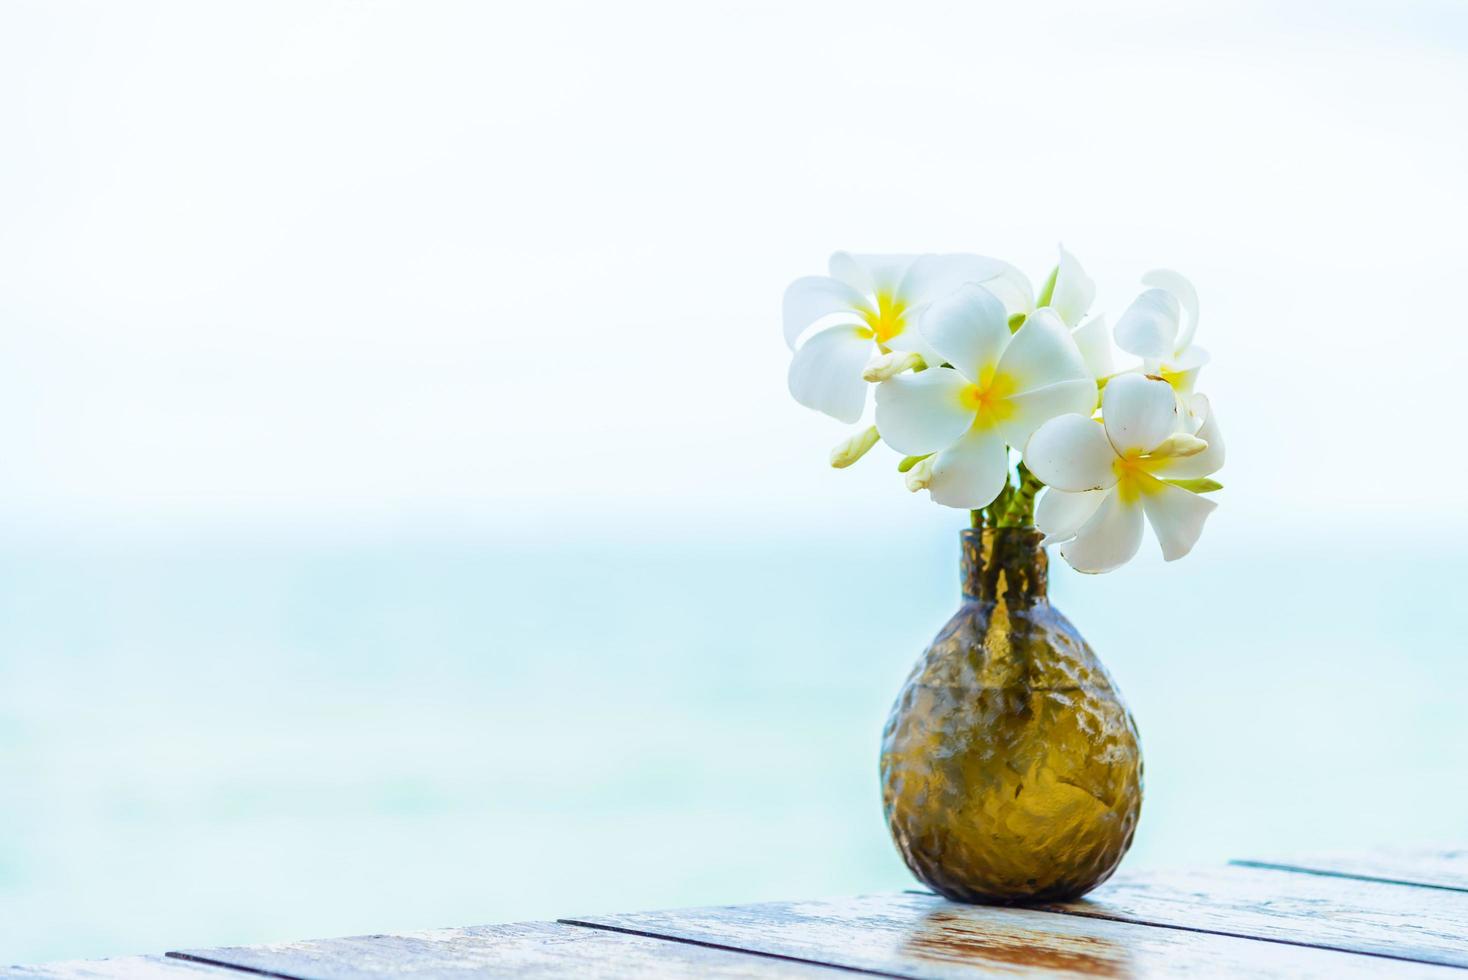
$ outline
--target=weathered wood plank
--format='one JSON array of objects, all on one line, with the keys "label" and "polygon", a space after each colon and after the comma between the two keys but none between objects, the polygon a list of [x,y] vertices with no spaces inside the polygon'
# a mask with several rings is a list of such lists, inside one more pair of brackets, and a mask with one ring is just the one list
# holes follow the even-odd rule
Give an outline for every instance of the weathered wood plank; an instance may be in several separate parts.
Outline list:
[{"label": "weathered wood plank", "polygon": [[767,980],[771,978],[830,978],[833,971],[825,967],[764,956],[548,922],[539,922],[436,930],[396,935],[378,935],[245,947],[231,947],[169,954],[305,980],[352,980],[390,976],[439,977],[556,977],[601,978],[698,976],[726,980]]},{"label": "weathered wood plank", "polygon": [[960,905],[926,894],[906,892],[843,899],[591,916],[565,921],[747,949],[927,980],[997,976],[1137,977],[1185,975],[1255,977],[1379,977],[1387,967],[1399,976],[1463,980],[1464,974],[1451,969],[1312,948],[1026,909]]},{"label": "weathered wood plank", "polygon": [[1210,870],[1137,874],[1114,879],[1080,901],[1051,906],[1056,911],[1128,922],[1161,925],[1463,967],[1468,967],[1468,893],[1449,890],[1409,888],[1381,882],[1237,866]]},{"label": "weathered wood plank", "polygon": [[1383,849],[1375,851],[1345,854],[1290,855],[1257,859],[1237,860],[1231,863],[1243,866],[1362,878],[1392,883],[1468,891],[1468,848]]},{"label": "weathered wood plank", "polygon": [[125,956],[106,959],[65,961],[28,966],[14,966],[0,969],[0,977],[33,980],[91,980],[95,978],[118,980],[207,980],[242,976],[238,971],[161,956]]}]

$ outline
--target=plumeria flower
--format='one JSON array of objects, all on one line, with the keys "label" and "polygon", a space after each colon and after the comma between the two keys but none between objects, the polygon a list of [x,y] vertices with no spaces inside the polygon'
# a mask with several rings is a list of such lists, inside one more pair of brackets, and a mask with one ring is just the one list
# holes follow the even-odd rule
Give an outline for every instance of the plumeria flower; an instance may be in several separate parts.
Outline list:
[{"label": "plumeria flower", "polygon": [[1020,447],[1045,420],[1067,413],[1091,413],[1096,405],[1097,387],[1065,324],[1053,310],[1044,307],[1028,316],[1016,332],[1011,333],[1007,308],[995,293],[981,285],[967,284],[930,306],[918,324],[924,338],[940,359],[951,365],[895,377],[877,386],[875,422],[883,440],[900,452],[915,456],[933,455],[908,472],[909,489],[929,489],[933,501],[952,507],[975,509],[989,505],[1005,484],[1009,469],[1008,445]]},{"label": "plumeria flower", "polygon": [[1209,354],[1193,342],[1198,322],[1199,306],[1196,290],[1184,276],[1170,270],[1153,270],[1142,277],[1143,284],[1151,287],[1140,294],[1118,320],[1115,332],[1116,344],[1126,351],[1142,358],[1142,372],[1163,379],[1173,387],[1184,410],[1192,416],[1190,429],[1200,421],[1192,410],[1192,395],[1200,369],[1209,361]]},{"label": "plumeria flower", "polygon": [[1038,427],[1024,449],[1024,462],[1047,486],[1037,504],[1036,523],[1046,536],[1046,542],[1062,542],[1059,553],[1078,571],[1093,573],[1110,571],[1129,561],[1140,547],[1144,514],[1157,536],[1166,561],[1180,559],[1192,549],[1216,504],[1192,490],[1218,488],[1204,479],[1224,465],[1224,445],[1205,395],[1196,395],[1193,403],[1204,419],[1196,435],[1177,431],[1178,402],[1170,385],[1163,380],[1138,374],[1123,374],[1111,380],[1103,390],[1101,423],[1084,413],[1059,416]]},{"label": "plumeria flower", "polygon": [[[795,353],[788,375],[790,391],[798,402],[847,423],[857,423],[865,408],[867,383],[862,377],[871,358],[896,352],[910,356],[889,361],[882,370],[891,373],[921,366],[936,366],[941,360],[915,327],[918,319],[930,303],[966,282],[986,282],[1019,306],[1030,293],[1029,283],[1018,270],[1002,261],[975,255],[876,256],[837,252],[829,259],[830,275],[799,278],[788,287],[783,302],[784,338]],[[816,322],[830,323],[810,336],[797,349],[797,341]]]}]

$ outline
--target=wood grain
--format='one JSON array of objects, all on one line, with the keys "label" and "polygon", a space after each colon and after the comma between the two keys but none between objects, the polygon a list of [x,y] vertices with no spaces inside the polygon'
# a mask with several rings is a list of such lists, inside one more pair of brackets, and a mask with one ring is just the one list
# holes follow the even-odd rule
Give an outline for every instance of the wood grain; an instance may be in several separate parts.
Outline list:
[{"label": "wood grain", "polygon": [[1391,849],[1345,854],[1290,855],[1235,861],[1235,865],[1370,879],[1383,882],[1468,891],[1468,848]]},{"label": "wood grain", "polygon": [[1317,949],[1034,910],[954,904],[933,895],[906,892],[844,899],[592,916],[567,921],[759,951],[926,980],[996,976],[1133,977],[1188,975],[1250,977],[1379,977],[1388,968],[1396,975],[1463,980],[1464,974],[1456,970]]},{"label": "wood grain", "polygon": [[95,960],[62,961],[32,966],[16,966],[0,969],[0,977],[34,980],[89,980],[93,978],[108,978],[112,980],[199,980],[243,977],[238,971],[160,956],[128,956]]},{"label": "wood grain", "polygon": [[587,979],[636,977],[705,977],[717,980],[766,980],[770,978],[830,978],[833,972],[825,967],[725,950],[547,922],[435,930],[390,936],[378,935],[245,947],[193,950],[170,955],[306,980],[349,980],[390,976],[447,977],[574,977]]},{"label": "wood grain", "polygon": [[1081,901],[1048,907],[1055,911],[1127,922],[1154,924],[1463,967],[1468,967],[1468,893],[1450,890],[1412,888],[1382,882],[1237,866],[1211,870],[1128,875],[1106,884]]}]

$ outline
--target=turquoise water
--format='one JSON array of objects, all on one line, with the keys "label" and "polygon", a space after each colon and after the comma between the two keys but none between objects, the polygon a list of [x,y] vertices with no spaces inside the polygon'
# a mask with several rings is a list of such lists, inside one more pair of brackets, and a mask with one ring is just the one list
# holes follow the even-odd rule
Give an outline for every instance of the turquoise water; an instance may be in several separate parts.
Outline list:
[{"label": "turquoise water", "polygon": [[[357,545],[204,541],[188,547],[11,547],[0,565],[0,963],[553,916],[616,909],[812,896],[908,886],[881,822],[874,766],[881,720],[914,657],[955,606],[956,540],[947,533],[871,549],[795,537],[648,544],[614,540],[537,545],[397,539]],[[1100,580],[1057,572],[1053,595],[1109,664],[1138,717],[1147,754],[1147,805],[1129,867],[1208,861],[1294,849],[1458,840],[1468,835],[1461,611],[1446,595],[1454,562],[1338,537],[1331,545],[1216,543],[1180,567],[1150,559]]]}]

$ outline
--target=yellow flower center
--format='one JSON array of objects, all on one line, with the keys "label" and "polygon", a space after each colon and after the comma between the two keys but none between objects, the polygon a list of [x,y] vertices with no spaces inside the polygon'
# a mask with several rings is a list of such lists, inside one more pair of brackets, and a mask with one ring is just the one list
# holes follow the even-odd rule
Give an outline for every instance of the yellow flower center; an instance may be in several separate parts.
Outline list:
[{"label": "yellow flower center", "polygon": [[876,295],[876,310],[869,309],[862,311],[861,315],[866,324],[872,338],[880,345],[884,347],[894,338],[903,333],[906,327],[905,316],[906,304],[889,293],[881,292]]},{"label": "yellow flower center", "polygon": [[1133,502],[1141,496],[1158,492],[1163,486],[1162,482],[1151,473],[1166,461],[1162,456],[1156,458],[1134,453],[1124,457],[1119,457],[1113,461],[1113,470],[1118,478],[1117,490],[1121,500],[1125,502]]},{"label": "yellow flower center", "polygon": [[1010,376],[997,373],[993,365],[983,370],[979,381],[964,388],[959,395],[961,406],[975,414],[975,427],[989,427],[1008,418],[1014,413],[1014,405],[1008,400],[1015,392],[1016,384]]},{"label": "yellow flower center", "polygon": [[1152,373],[1148,376],[1165,382],[1178,391],[1186,393],[1185,389],[1188,381],[1188,372],[1174,369],[1169,364],[1163,363]]}]

